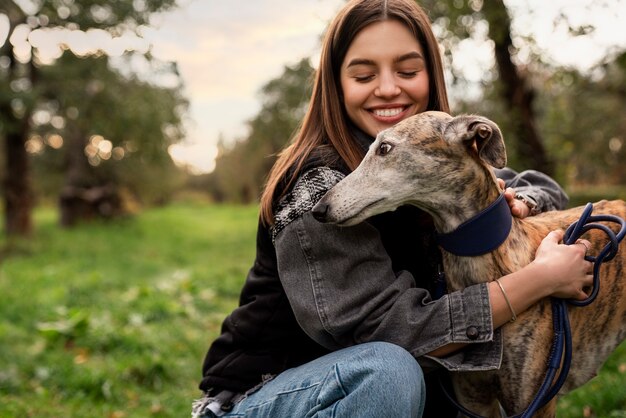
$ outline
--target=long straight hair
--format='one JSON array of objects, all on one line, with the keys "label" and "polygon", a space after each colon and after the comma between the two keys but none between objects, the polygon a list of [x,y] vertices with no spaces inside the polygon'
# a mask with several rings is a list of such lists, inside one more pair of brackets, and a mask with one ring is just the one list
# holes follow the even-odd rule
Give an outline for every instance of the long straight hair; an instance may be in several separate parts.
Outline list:
[{"label": "long straight hair", "polygon": [[424,50],[429,81],[429,102],[426,110],[449,111],[442,61],[437,41],[433,33],[429,18],[414,0],[352,0],[341,10],[330,24],[323,39],[319,68],[316,73],[311,97],[308,109],[299,129],[292,138],[290,143],[279,155],[269,174],[268,179],[261,197],[260,208],[261,219],[265,225],[272,225],[274,221],[274,205],[287,191],[298,177],[306,160],[316,148],[323,146],[331,146],[350,170],[354,170],[361,161],[364,155],[349,128],[348,116],[343,104],[340,80],[340,69],[348,49],[355,36],[364,28],[372,23],[393,19],[403,23],[413,34]]}]

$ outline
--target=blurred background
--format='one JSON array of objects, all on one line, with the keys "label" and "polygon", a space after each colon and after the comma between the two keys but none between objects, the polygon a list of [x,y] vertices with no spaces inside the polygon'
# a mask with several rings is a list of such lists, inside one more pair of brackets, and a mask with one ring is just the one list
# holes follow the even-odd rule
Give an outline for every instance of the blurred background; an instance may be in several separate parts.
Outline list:
[{"label": "blurred background", "polygon": [[[280,149],[288,142],[305,112],[324,30],[344,0],[115,0],[0,0],[0,185],[2,225],[0,239],[0,417],[35,416],[47,411],[48,416],[186,416],[190,400],[195,396],[202,355],[218,331],[223,316],[237,303],[238,291],[253,258],[257,202],[266,175]],[[419,2],[429,13],[444,56],[453,112],[481,113],[498,123],[504,133],[511,168],[536,169],[552,175],[569,193],[572,206],[605,198],[626,198],[626,0],[424,0]],[[560,402],[561,416],[626,416],[626,350],[624,346],[602,374],[606,380]]]}]

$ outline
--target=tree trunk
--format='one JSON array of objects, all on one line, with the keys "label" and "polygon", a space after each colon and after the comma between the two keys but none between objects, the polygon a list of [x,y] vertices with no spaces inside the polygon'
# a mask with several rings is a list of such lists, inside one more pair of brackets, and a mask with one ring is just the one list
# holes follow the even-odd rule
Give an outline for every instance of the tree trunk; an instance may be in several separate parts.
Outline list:
[{"label": "tree trunk", "polygon": [[513,46],[511,38],[511,22],[505,5],[502,0],[490,0],[483,3],[483,12],[489,24],[489,35],[495,44],[495,56],[500,80],[503,87],[503,97],[512,115],[513,130],[517,141],[516,146],[521,163],[526,168],[531,168],[552,175],[554,171],[553,162],[549,160],[543,145],[543,141],[537,129],[533,107],[535,96],[535,91],[529,84],[526,76],[522,74],[512,60],[511,53]]},{"label": "tree trunk", "polygon": [[6,177],[4,181],[5,227],[6,234],[12,236],[29,236],[32,232],[32,220],[33,196],[30,179],[29,161],[25,146],[26,137],[28,130],[27,123],[21,121],[22,129],[9,131],[5,134],[6,146]]},{"label": "tree trunk", "polygon": [[[33,193],[31,184],[29,160],[25,145],[30,129],[29,123],[30,115],[30,105],[21,117],[15,117],[11,105],[11,97],[5,97],[0,103],[0,110],[4,119],[4,130],[6,165],[6,173],[4,181],[5,230],[7,235],[14,236],[29,236],[32,232],[32,211],[34,204]],[[9,84],[13,78],[17,64],[11,45],[8,39],[0,50],[0,56],[7,56],[10,61],[6,83]],[[24,18],[19,9],[12,7],[8,12],[10,27],[7,39],[11,36],[13,30]],[[31,78],[35,75],[35,69],[31,66]]]}]

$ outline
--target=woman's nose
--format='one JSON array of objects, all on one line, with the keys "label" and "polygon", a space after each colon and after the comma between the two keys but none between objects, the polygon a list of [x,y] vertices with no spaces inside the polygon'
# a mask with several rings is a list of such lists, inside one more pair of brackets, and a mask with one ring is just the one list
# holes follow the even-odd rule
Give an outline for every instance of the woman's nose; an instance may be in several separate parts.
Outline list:
[{"label": "woman's nose", "polygon": [[379,97],[392,97],[398,95],[400,92],[400,88],[397,83],[393,74],[381,74],[379,78],[379,84],[375,90],[374,94]]}]

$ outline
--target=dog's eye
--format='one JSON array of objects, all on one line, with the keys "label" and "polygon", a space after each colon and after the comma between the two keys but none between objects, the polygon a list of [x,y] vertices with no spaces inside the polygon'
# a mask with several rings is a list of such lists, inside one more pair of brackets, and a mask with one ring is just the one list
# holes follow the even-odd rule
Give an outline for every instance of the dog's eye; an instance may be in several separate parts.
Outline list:
[{"label": "dog's eye", "polygon": [[384,155],[388,154],[391,150],[392,149],[392,145],[384,142],[379,145],[377,152],[378,155]]}]

